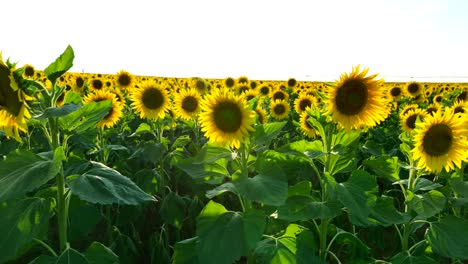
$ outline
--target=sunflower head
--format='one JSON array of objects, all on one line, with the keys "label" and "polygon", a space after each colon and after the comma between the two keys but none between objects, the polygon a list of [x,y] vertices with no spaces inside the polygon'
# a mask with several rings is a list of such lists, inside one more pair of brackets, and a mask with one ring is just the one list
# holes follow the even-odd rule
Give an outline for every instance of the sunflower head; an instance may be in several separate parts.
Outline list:
[{"label": "sunflower head", "polygon": [[434,104],[442,104],[443,99],[443,95],[441,94],[434,96],[433,101]]},{"label": "sunflower head", "polygon": [[84,91],[85,83],[85,78],[82,74],[76,73],[71,73],[73,74],[69,75],[69,82],[71,86],[73,91],[80,93],[81,93]]},{"label": "sunflower head", "polygon": [[23,68],[23,78],[28,79],[34,79],[35,73],[36,72],[34,66],[29,64],[25,64],[22,68]]},{"label": "sunflower head", "polygon": [[318,135],[319,135],[318,131],[308,122],[309,116],[309,114],[305,111],[300,114],[300,129],[303,135],[311,139],[313,139]]},{"label": "sunflower head", "polygon": [[396,101],[400,99],[403,95],[404,94],[403,91],[400,86],[394,86],[389,89],[388,90],[388,97],[394,101]]},{"label": "sunflower head", "polygon": [[414,137],[415,145],[412,151],[414,159],[418,161],[418,167],[421,167],[431,172],[440,172],[443,168],[448,172],[456,167],[460,168],[463,161],[468,161],[468,141],[466,137],[468,133],[465,118],[456,118],[451,110],[443,111],[439,111],[433,116],[428,116],[424,121],[417,124]]},{"label": "sunflower head", "polygon": [[87,104],[94,102],[99,102],[107,100],[112,100],[112,107],[110,108],[108,113],[97,125],[98,128],[110,128],[114,126],[120,120],[123,115],[123,111],[124,105],[122,102],[119,102],[115,94],[110,91],[104,90],[96,90],[86,96],[83,100],[84,103]]},{"label": "sunflower head", "polygon": [[250,82],[248,77],[244,76],[240,76],[239,78],[238,76],[237,83],[240,84],[249,85],[249,81]]},{"label": "sunflower head", "polygon": [[418,95],[422,93],[423,91],[423,87],[420,83],[416,82],[410,82],[409,84],[408,82],[405,88],[407,90],[405,90],[407,94],[413,97]]},{"label": "sunflower head", "polygon": [[216,89],[203,98],[201,104],[202,112],[199,116],[199,120],[201,125],[201,129],[210,142],[223,145],[229,144],[232,148],[239,148],[241,143],[247,138],[250,131],[254,131],[252,126],[255,121],[255,112],[247,108],[246,104],[244,104],[241,97],[235,95],[230,91],[226,89]]},{"label": "sunflower head", "polygon": [[182,89],[179,93],[175,95],[173,106],[175,111],[179,116],[181,118],[187,120],[196,118],[201,108],[201,97],[197,90],[193,89]]},{"label": "sunflower head", "polygon": [[303,112],[308,108],[312,107],[312,105],[317,105],[317,101],[316,100],[313,96],[302,93],[304,94],[300,94],[298,98],[294,101],[294,108],[296,112],[300,114]]},{"label": "sunflower head", "polygon": [[266,112],[263,108],[257,107],[255,110],[257,118],[257,122],[262,125],[266,123],[268,121],[268,117]]},{"label": "sunflower head", "polygon": [[261,85],[257,87],[260,96],[268,97],[269,96],[272,89],[270,85],[266,83]]},{"label": "sunflower head", "polygon": [[190,85],[189,89],[190,88],[196,89],[200,94],[203,94],[208,91],[208,84],[204,79],[196,77],[193,78],[191,78]]},{"label": "sunflower head", "polygon": [[115,83],[122,89],[127,90],[132,88],[135,82],[135,79],[133,75],[128,72],[124,70],[120,70],[115,76]]},{"label": "sunflower head", "polygon": [[103,83],[102,77],[94,77],[90,79],[88,84],[90,89],[93,91],[100,90],[104,88],[105,86],[104,81]]},{"label": "sunflower head", "polygon": [[400,121],[400,125],[403,130],[407,132],[411,132],[415,129],[418,118],[421,122],[422,121],[429,116],[424,110],[418,108],[413,110],[409,110],[406,114],[401,117]]},{"label": "sunflower head", "polygon": [[10,69],[8,65],[3,61],[1,52],[0,54],[0,130],[4,131],[7,137],[12,137],[21,142],[21,138],[19,134],[20,131],[25,132],[27,131],[27,127],[26,120],[31,117],[28,104],[26,102],[27,97],[23,91],[21,86],[21,82],[17,80],[17,76],[15,76],[15,69]]},{"label": "sunflower head", "polygon": [[226,77],[223,81],[224,86],[229,89],[234,89],[234,88],[236,85],[236,80],[234,78],[230,77]]},{"label": "sunflower head", "polygon": [[328,90],[326,103],[327,107],[326,114],[331,114],[334,121],[347,130],[358,129],[365,127],[373,127],[385,120],[389,113],[389,109],[382,85],[383,80],[375,80],[376,74],[367,76],[368,70],[366,67],[361,73],[358,66],[353,68],[352,72],[349,74],[346,73],[342,74],[340,80]]},{"label": "sunflower head", "polygon": [[296,79],[294,78],[289,78],[286,83],[288,88],[294,89],[294,87],[295,89],[298,83]]},{"label": "sunflower head", "polygon": [[270,96],[271,96],[272,101],[281,100],[285,100],[285,101],[289,99],[289,94],[286,92],[280,89],[275,89],[275,90],[271,92]]},{"label": "sunflower head", "polygon": [[426,113],[430,115],[434,115],[436,112],[441,111],[441,107],[440,106],[435,104],[432,104],[430,105],[425,109]]},{"label": "sunflower head", "polygon": [[138,88],[133,90],[130,97],[132,101],[131,107],[139,114],[141,118],[156,119],[161,119],[165,117],[165,113],[170,105],[169,97],[166,90],[164,86],[157,83],[153,80],[149,80],[142,83]]},{"label": "sunflower head", "polygon": [[275,119],[280,120],[286,119],[289,115],[290,111],[290,106],[287,100],[275,100],[270,103],[270,115],[274,117]]}]

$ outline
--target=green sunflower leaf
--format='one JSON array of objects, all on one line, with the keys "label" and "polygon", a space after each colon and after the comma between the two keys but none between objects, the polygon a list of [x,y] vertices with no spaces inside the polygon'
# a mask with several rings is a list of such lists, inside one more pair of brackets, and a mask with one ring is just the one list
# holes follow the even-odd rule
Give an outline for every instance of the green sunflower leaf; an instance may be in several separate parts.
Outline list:
[{"label": "green sunflower leaf", "polygon": [[255,127],[255,131],[252,135],[252,141],[257,145],[267,145],[274,139],[279,135],[282,129],[286,124],[287,122],[283,121],[285,122],[275,122],[267,123],[263,125],[258,125]]},{"label": "green sunflower leaf", "polygon": [[52,63],[44,70],[44,72],[48,79],[53,83],[62,75],[70,69],[73,65],[74,56],[74,52],[71,46],[69,45],[68,45],[64,52]]},{"label": "green sunflower leaf", "polygon": [[347,208],[351,222],[356,225],[365,226],[371,224],[368,219],[369,214],[371,213],[371,209],[375,206],[377,198],[376,194],[378,190],[378,186],[374,177],[365,171],[359,170],[354,170],[347,181],[343,183],[339,183],[336,185],[338,198],[343,205]]},{"label": "green sunflower leaf", "polygon": [[242,256],[246,255],[261,238],[265,227],[265,216],[260,212],[255,211],[243,213],[226,210],[224,206],[213,201],[210,201],[201,212],[197,220],[197,240],[196,247],[199,263],[233,263]]},{"label": "green sunflower leaf", "polygon": [[56,264],[92,264],[83,254],[71,248],[67,248],[58,258],[55,263]]},{"label": "green sunflower leaf", "polygon": [[101,163],[91,162],[92,168],[82,175],[74,175],[67,177],[67,183],[73,194],[79,195],[80,199],[93,203],[104,204],[120,204],[135,205],[149,201],[155,201],[155,198],[141,190],[138,186],[127,177]]},{"label": "green sunflower leaf", "polygon": [[35,190],[53,178],[54,178],[60,168],[61,164],[59,160],[55,161],[51,159],[47,159],[25,150],[19,150],[8,155],[6,159],[0,162],[0,187],[0,202],[20,197],[26,193]]},{"label": "green sunflower leaf", "polygon": [[317,201],[310,196],[306,196],[296,195],[288,198],[284,205],[280,206],[278,209],[278,218],[289,221],[307,221],[313,219],[328,219],[333,218],[341,214],[341,209],[342,205],[337,201],[329,201],[325,202]]},{"label": "green sunflower leaf", "polygon": [[112,100],[105,100],[98,102],[94,102],[87,104],[80,108],[66,115],[59,118],[59,123],[62,129],[70,133],[81,133],[91,128],[95,128],[98,123],[107,115],[112,107]]},{"label": "green sunflower leaf", "polygon": [[50,199],[34,198],[29,198],[17,201],[5,202],[0,205],[0,235],[0,263],[4,263],[5,261],[17,257],[33,244],[33,239],[43,237],[46,233],[49,222],[52,212],[52,204]]},{"label": "green sunflower leaf", "polygon": [[91,244],[84,253],[84,255],[89,262],[91,264],[115,264],[119,263],[119,257],[110,249],[102,244],[98,242],[95,241],[91,243]]},{"label": "green sunflower leaf", "polygon": [[468,241],[468,220],[449,215],[438,222],[432,223],[426,234],[426,238],[429,242],[435,252],[443,256],[457,259],[468,260],[468,253],[467,249]]}]

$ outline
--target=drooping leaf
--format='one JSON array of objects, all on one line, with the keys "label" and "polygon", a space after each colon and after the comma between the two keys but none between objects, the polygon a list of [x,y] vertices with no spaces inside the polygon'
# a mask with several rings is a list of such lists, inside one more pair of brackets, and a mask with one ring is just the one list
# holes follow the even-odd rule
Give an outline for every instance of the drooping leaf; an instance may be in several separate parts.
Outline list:
[{"label": "drooping leaf", "polygon": [[381,156],[375,159],[368,159],[364,161],[363,162],[364,165],[372,169],[374,173],[377,177],[382,177],[387,179],[391,181],[392,182],[396,181],[400,179],[399,174],[400,167],[398,163],[399,160],[397,156],[391,157],[385,156]]},{"label": "drooping leaf", "polygon": [[76,250],[71,248],[67,248],[67,249],[63,251],[61,255],[58,258],[55,263],[58,264],[91,264],[85,256],[81,253]]},{"label": "drooping leaf", "polygon": [[109,248],[98,242],[95,241],[91,243],[91,244],[83,254],[89,262],[91,264],[118,264],[119,262],[119,257]]},{"label": "drooping leaf", "polygon": [[333,218],[337,216],[341,213],[341,204],[337,201],[329,201],[325,202],[317,201],[313,198],[309,196],[292,196],[287,199],[286,203],[278,208],[278,218],[293,222],[294,221],[306,221],[314,219],[328,219]]},{"label": "drooping leaf", "polygon": [[19,252],[30,246],[34,238],[41,238],[45,233],[47,229],[52,210],[51,206],[52,206],[51,200],[39,198],[28,198],[23,200],[6,202],[0,205],[0,235],[0,263],[3,263],[8,260],[18,257]]},{"label": "drooping leaf", "polygon": [[343,205],[347,208],[351,222],[354,224],[363,226],[370,224],[368,217],[371,211],[370,209],[375,206],[377,198],[376,194],[378,190],[378,188],[374,177],[365,171],[357,170],[352,172],[351,176],[346,182],[337,184],[337,192],[338,198]]},{"label": "drooping leaf", "polygon": [[449,215],[438,222],[432,223],[426,234],[426,238],[436,253],[446,257],[457,259],[468,260],[468,253],[467,249],[468,243],[468,220]]},{"label": "drooping leaf", "polygon": [[265,227],[265,217],[259,212],[249,212],[245,213],[229,211],[224,208],[224,206],[213,201],[210,201],[201,212],[197,220],[197,240],[196,247],[199,263],[232,263],[242,256],[247,254],[248,250],[254,246],[260,239]]},{"label": "drooping leaf", "polygon": [[411,218],[409,214],[399,212],[394,206],[394,202],[393,198],[386,196],[382,196],[377,199],[375,206],[371,209],[370,218],[374,219],[377,223],[383,226],[388,226],[396,224],[402,224],[408,222]]},{"label": "drooping leaf", "polygon": [[197,241],[198,237],[194,237],[182,241],[176,242],[173,257],[173,264],[200,264],[199,260],[198,259],[196,248]]},{"label": "drooping leaf", "polygon": [[42,114],[38,116],[34,117],[40,119],[44,119],[52,117],[58,117],[67,115],[73,112],[82,107],[81,105],[75,104],[66,104],[58,108],[54,107],[46,108]]},{"label": "drooping leaf", "polygon": [[252,142],[257,145],[267,145],[280,134],[281,131],[287,122],[270,122],[272,123],[268,123],[261,125],[259,125],[255,127],[255,131],[252,135]]},{"label": "drooping leaf", "polygon": [[435,264],[440,263],[432,259],[427,256],[415,256],[411,255],[408,251],[404,251],[399,253],[391,258],[391,263],[394,264]]},{"label": "drooping leaf", "polygon": [[104,204],[122,204],[135,205],[149,201],[155,201],[154,197],[144,192],[134,183],[127,177],[121,174],[117,171],[100,163],[92,162],[92,169],[81,175],[74,175],[67,177],[67,183],[73,193],[79,196],[83,200],[93,203]]},{"label": "drooping leaf", "polygon": [[185,217],[185,203],[182,198],[175,193],[171,192],[165,196],[162,202],[160,210],[160,214],[165,223],[172,225],[179,229],[182,227],[183,221]]},{"label": "drooping leaf", "polygon": [[287,197],[288,186],[286,176],[278,165],[272,160],[262,159],[258,159],[256,163],[259,174],[252,178],[244,178],[233,182],[238,192],[251,200],[261,202],[267,205],[279,206],[284,203]]},{"label": "drooping leaf", "polygon": [[74,51],[70,45],[68,45],[64,52],[52,63],[44,70],[44,72],[48,79],[53,83],[55,83],[56,79],[57,79],[66,72],[73,66],[74,55]]},{"label": "drooping leaf", "polygon": [[433,216],[443,210],[445,206],[447,200],[444,195],[440,192],[436,190],[432,190],[428,192],[421,195],[412,193],[413,192],[408,191],[408,205],[420,216],[424,218],[428,218]]},{"label": "drooping leaf", "polygon": [[61,162],[50,159],[47,159],[26,150],[19,150],[8,155],[6,159],[0,162],[0,202],[20,197],[26,193],[35,190],[56,176],[61,165]]},{"label": "drooping leaf", "polygon": [[77,110],[72,112],[67,115],[59,117],[59,123],[61,128],[65,131],[72,133],[80,133],[85,131],[91,128],[95,128],[98,123],[107,115],[112,107],[112,100],[105,100],[98,102],[92,102],[85,105]]}]

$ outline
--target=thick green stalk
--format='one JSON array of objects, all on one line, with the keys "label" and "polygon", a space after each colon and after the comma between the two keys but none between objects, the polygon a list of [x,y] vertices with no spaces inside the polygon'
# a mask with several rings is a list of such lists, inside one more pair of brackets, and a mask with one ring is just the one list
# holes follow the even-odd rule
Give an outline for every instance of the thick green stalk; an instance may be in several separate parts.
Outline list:
[{"label": "thick green stalk", "polygon": [[[67,239],[67,234],[68,224],[67,226],[68,218],[68,200],[65,194],[65,181],[62,169],[56,176],[57,190],[57,212],[59,233],[59,237],[60,251],[64,251],[67,247],[68,240]],[[60,145],[59,134],[58,127],[57,118],[49,118],[50,133],[51,139],[51,146],[54,152]]]},{"label": "thick green stalk", "polygon": [[[403,231],[401,245],[402,243],[402,250],[403,252],[408,250],[409,242],[409,238],[411,230],[410,227],[412,222],[408,222],[403,225]],[[408,178],[407,187],[408,191],[413,192],[415,184],[413,181],[415,180],[414,178],[416,173],[416,169],[414,168],[412,160],[411,159],[410,164],[409,176]],[[405,213],[410,213],[410,209],[408,204],[406,204],[405,207]]]}]

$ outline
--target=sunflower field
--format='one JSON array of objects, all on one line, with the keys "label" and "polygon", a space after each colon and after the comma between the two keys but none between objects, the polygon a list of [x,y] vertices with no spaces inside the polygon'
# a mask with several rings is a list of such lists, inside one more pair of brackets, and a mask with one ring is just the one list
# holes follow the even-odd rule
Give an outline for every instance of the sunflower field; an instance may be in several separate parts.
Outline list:
[{"label": "sunflower field", "polygon": [[69,72],[75,58],[73,50],[69,45],[62,54],[43,71],[26,64],[21,66],[0,56],[0,263],[173,263],[177,264],[282,263],[464,263],[468,260],[468,181],[465,170],[468,159],[468,83],[385,82],[366,68],[355,67],[332,82],[312,82],[295,80],[251,80],[245,76],[220,79],[136,76],[124,70],[114,74],[100,74]]}]

